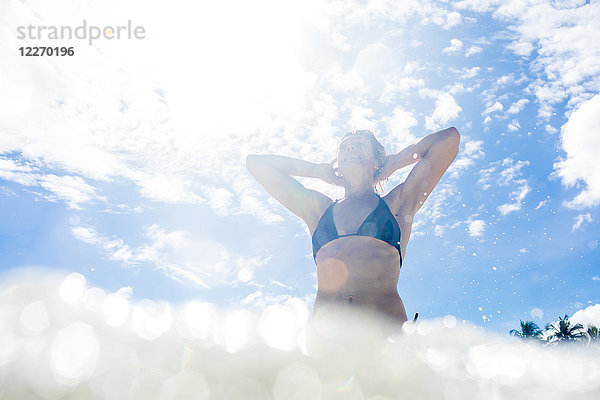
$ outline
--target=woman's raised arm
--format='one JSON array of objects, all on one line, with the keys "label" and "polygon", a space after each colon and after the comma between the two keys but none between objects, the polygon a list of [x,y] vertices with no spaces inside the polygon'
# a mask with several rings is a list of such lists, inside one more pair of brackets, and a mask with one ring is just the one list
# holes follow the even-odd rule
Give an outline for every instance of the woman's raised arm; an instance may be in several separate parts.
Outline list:
[{"label": "woman's raised arm", "polygon": [[300,176],[318,178],[332,184],[341,184],[340,178],[336,176],[331,163],[318,164],[290,157],[275,155],[260,155],[252,154],[247,156],[246,163],[248,169],[258,182],[266,189],[268,193],[290,211],[302,219],[311,227],[315,218],[319,219],[321,210],[333,201],[323,194],[314,190],[308,189],[291,176]]},{"label": "woman's raised arm", "polygon": [[380,175],[385,179],[398,169],[417,162],[405,181],[396,187],[386,196],[390,198],[393,209],[397,210],[402,207],[407,214],[414,215],[422,205],[456,157],[460,141],[460,134],[456,128],[451,127],[423,137],[419,142],[409,146],[397,154],[389,156]]}]

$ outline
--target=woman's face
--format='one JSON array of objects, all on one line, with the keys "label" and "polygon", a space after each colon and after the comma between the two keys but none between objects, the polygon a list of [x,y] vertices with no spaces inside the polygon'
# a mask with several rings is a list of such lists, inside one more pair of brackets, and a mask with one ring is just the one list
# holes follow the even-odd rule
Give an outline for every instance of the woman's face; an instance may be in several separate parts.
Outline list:
[{"label": "woman's face", "polygon": [[345,175],[344,170],[347,173],[356,168],[367,168],[372,171],[375,167],[375,161],[370,140],[361,136],[348,136],[342,140],[338,147],[337,153],[338,169],[342,175]]}]

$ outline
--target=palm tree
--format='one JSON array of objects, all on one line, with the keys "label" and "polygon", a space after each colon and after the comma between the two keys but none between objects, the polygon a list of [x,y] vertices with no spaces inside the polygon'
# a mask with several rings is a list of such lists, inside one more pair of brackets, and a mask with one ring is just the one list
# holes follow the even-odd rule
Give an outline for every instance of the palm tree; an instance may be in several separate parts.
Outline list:
[{"label": "palm tree", "polygon": [[590,325],[587,330],[587,334],[591,342],[592,341],[600,341],[600,337],[599,334],[598,329],[596,326]]},{"label": "palm tree", "polygon": [[521,320],[520,323],[521,327],[521,331],[515,330],[517,329],[512,329],[509,333],[524,340],[535,339],[541,339],[542,332],[538,326],[532,321],[525,322]]},{"label": "palm tree", "polygon": [[564,318],[559,317],[559,322],[558,327],[552,324],[548,324],[545,329],[551,333],[547,337],[547,342],[552,343],[569,342],[580,341],[585,338],[587,338],[586,334],[583,330],[583,325],[579,323],[572,326],[568,316],[565,314]]}]

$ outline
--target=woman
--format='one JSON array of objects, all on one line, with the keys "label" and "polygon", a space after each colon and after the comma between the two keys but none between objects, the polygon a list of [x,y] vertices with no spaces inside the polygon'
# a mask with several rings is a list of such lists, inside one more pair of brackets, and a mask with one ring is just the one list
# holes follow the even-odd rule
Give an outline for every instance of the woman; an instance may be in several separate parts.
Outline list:
[{"label": "woman", "polygon": [[[407,321],[406,311],[397,290],[400,268],[405,255],[414,216],[457,155],[460,138],[457,128],[451,127],[428,135],[395,155],[388,155],[370,130],[348,131],[338,146],[336,159],[330,163],[317,164],[289,157],[273,155],[249,155],[246,160],[249,171],[272,196],[306,223],[312,237],[313,254],[317,267],[318,289],[314,307],[314,313],[325,304],[340,305],[375,311],[401,323]],[[334,201],[318,191],[308,189],[291,176],[315,177],[331,184],[344,186],[344,198]],[[376,192],[376,186],[397,170],[417,162],[404,182],[382,197]]]}]

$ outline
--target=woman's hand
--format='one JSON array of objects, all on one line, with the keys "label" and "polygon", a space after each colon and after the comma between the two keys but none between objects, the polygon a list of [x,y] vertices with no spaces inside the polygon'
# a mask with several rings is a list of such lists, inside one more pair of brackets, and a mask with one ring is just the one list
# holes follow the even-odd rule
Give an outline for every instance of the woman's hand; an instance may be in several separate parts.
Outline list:
[{"label": "woman's hand", "polygon": [[328,163],[321,163],[316,165],[315,170],[315,177],[322,180],[327,183],[338,186],[343,186],[344,182],[341,176],[338,175],[338,169],[333,167],[337,160],[335,159]]}]

